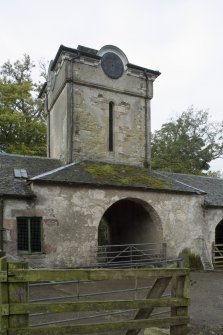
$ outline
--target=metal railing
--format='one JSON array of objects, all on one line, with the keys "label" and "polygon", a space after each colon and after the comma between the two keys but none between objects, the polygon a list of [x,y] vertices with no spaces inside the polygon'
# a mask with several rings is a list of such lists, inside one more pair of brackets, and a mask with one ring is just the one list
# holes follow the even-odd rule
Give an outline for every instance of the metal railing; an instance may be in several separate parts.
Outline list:
[{"label": "metal railing", "polygon": [[127,244],[107,245],[103,245],[98,247],[97,252],[97,265],[100,267],[111,267],[113,268],[130,267],[160,266],[166,265],[168,261],[166,255],[166,243],[145,243],[143,244]]},{"label": "metal railing", "polygon": [[213,262],[214,268],[223,268],[223,244],[215,244],[214,242],[212,252],[213,258]]}]

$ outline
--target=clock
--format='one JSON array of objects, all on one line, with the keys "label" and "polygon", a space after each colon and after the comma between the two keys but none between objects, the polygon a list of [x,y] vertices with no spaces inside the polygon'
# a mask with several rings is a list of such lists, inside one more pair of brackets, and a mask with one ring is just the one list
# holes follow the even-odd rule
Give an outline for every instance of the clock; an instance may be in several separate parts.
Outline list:
[{"label": "clock", "polygon": [[122,76],[124,70],[124,66],[122,61],[120,57],[116,54],[112,52],[107,52],[102,56],[101,65],[104,72],[107,76],[113,79],[117,79]]}]

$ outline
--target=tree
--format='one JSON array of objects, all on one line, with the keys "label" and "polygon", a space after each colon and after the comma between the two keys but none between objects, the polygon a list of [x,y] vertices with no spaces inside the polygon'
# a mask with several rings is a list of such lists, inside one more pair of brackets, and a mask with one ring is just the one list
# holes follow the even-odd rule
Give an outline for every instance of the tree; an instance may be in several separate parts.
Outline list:
[{"label": "tree", "polygon": [[28,55],[24,55],[24,57],[20,62],[19,60],[12,64],[8,61],[2,65],[0,72],[0,141],[1,149],[9,153],[13,153],[29,155],[38,155],[42,156],[46,155],[46,128],[45,119],[43,113],[43,102],[36,98],[40,87],[40,83],[34,83],[32,79],[32,71],[35,66]]},{"label": "tree", "polygon": [[182,173],[203,174],[209,170],[211,161],[223,156],[223,123],[211,122],[208,111],[196,110],[194,110],[193,106],[179,116],[167,123],[163,124],[160,130],[155,131],[152,137],[152,168],[165,171]]}]

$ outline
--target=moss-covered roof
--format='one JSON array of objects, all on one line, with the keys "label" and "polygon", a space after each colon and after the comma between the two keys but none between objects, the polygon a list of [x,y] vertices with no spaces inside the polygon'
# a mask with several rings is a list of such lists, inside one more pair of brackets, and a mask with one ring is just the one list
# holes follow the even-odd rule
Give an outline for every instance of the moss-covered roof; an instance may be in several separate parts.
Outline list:
[{"label": "moss-covered roof", "polygon": [[136,166],[132,166],[121,164],[114,164],[103,162],[84,161],[79,163],[73,163],[38,176],[31,179],[34,182],[49,182],[53,183],[82,184],[88,184],[106,186],[116,186],[126,188],[139,188],[177,192],[202,193],[188,186],[183,185],[169,178],[167,178],[154,171],[148,171],[148,169]]},{"label": "moss-covered roof", "polygon": [[[31,190],[29,181],[40,183],[68,184],[69,185],[82,184],[103,187],[136,188],[167,192],[176,192],[205,194],[205,204],[212,206],[223,206],[223,179],[218,179],[196,176],[177,174],[172,174],[156,171],[148,171],[147,169],[136,166],[132,166],[121,164],[114,164],[106,162],[85,161],[62,166],[60,160],[46,158],[21,156],[20,155],[0,154],[0,196],[27,197],[33,197],[34,195]],[[28,179],[22,178],[16,178],[14,174],[14,169],[25,169],[28,175]]]}]

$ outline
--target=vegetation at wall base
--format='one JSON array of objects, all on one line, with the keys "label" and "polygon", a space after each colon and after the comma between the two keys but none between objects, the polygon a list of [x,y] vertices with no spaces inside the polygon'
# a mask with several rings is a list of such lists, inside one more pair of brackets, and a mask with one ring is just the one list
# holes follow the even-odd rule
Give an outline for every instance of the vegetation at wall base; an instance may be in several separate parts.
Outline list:
[{"label": "vegetation at wall base", "polygon": [[182,258],[183,263],[183,267],[189,268],[195,270],[202,270],[204,269],[201,260],[200,256],[195,254],[190,251],[190,249],[186,248],[184,249],[183,249],[179,256],[180,257]]}]

